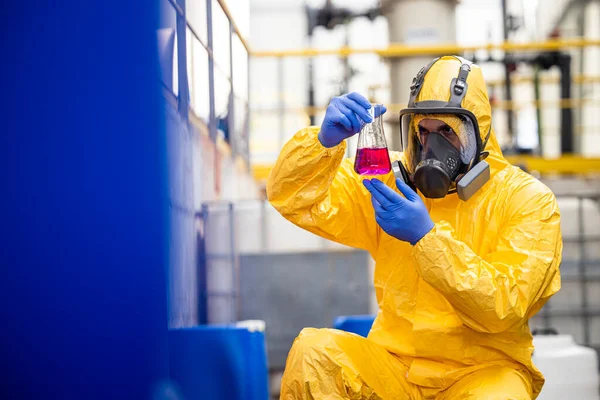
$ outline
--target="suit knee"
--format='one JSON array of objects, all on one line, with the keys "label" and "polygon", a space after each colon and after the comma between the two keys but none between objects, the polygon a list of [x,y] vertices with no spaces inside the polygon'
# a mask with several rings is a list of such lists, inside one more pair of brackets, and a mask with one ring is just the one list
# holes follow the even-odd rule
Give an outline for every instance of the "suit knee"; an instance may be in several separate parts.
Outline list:
[{"label": "suit knee", "polygon": [[332,343],[332,333],[327,329],[304,328],[295,340],[290,351],[289,358],[293,355],[300,356],[304,359],[313,357],[318,354],[324,353],[325,348],[330,348]]}]

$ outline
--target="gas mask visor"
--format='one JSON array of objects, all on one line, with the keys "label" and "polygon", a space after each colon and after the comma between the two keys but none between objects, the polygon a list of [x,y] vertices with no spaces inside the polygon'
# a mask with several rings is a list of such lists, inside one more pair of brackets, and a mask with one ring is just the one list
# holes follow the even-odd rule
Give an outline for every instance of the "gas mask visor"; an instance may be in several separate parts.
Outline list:
[{"label": "gas mask visor", "polygon": [[480,160],[482,145],[476,117],[470,111],[460,107],[453,107],[442,101],[423,101],[414,103],[412,107],[401,110],[400,115],[401,143],[403,148],[406,171],[412,182],[427,198],[441,198],[458,190],[457,181],[461,180]]}]

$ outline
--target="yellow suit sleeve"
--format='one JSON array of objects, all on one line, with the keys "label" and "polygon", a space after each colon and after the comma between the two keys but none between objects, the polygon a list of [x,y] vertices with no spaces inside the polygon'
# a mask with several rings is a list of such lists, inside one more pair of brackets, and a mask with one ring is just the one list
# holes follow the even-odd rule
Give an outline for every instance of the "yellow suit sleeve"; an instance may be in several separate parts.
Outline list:
[{"label": "yellow suit sleeve", "polygon": [[354,171],[352,161],[344,158],[346,144],[342,143],[334,148],[324,148],[318,140],[319,128],[311,127],[299,131],[283,148],[267,182],[267,195],[270,202],[284,217],[296,225],[320,236],[342,244],[366,250],[373,254],[376,249],[378,240],[378,231],[369,195],[360,178]]},{"label": "yellow suit sleeve", "polygon": [[562,241],[560,231],[560,216],[554,195],[549,190],[532,198],[525,204],[515,207],[505,225],[500,231],[495,251],[483,258],[474,253],[465,243],[455,239],[453,228],[446,222],[436,223],[435,227],[414,248],[414,255],[421,275],[425,281],[441,292],[457,311],[463,322],[472,329],[488,333],[496,333],[508,330],[537,312],[546,300],[560,288],[559,266],[562,252]]}]

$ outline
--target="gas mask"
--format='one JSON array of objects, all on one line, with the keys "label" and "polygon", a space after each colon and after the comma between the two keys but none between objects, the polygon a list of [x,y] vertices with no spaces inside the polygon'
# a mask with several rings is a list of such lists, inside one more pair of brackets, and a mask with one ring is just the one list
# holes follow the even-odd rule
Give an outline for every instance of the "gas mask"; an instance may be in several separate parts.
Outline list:
[{"label": "gas mask", "polygon": [[423,194],[426,198],[443,198],[448,192],[453,182],[457,178],[461,166],[460,153],[448,139],[438,132],[429,132],[422,159],[417,165],[414,172],[413,177],[414,184]]},{"label": "gas mask", "polygon": [[[473,113],[461,106],[462,101],[468,89],[466,80],[472,64],[468,61],[458,57],[462,64],[457,77],[452,79],[450,86],[451,97],[448,102],[433,100],[416,102],[426,74],[438,58],[434,60],[420,71],[413,81],[408,107],[400,111],[400,125],[405,164],[398,161],[392,164],[395,175],[414,189],[418,189],[426,198],[442,198],[451,193],[457,193],[460,199],[466,201],[482,187],[489,179],[489,165],[483,159],[488,155],[483,151],[491,130],[483,144],[482,142],[476,118]],[[455,147],[441,132],[431,131],[427,134],[426,144],[420,141],[419,122],[425,119],[435,119],[446,123],[460,139],[460,148]]]}]

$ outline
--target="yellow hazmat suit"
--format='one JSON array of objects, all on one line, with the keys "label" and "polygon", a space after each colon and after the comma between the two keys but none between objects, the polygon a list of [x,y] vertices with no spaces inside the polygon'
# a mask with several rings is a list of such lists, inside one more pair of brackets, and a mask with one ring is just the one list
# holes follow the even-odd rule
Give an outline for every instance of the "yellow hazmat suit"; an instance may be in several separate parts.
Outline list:
[{"label": "yellow hazmat suit", "polygon": [[[387,235],[376,223],[370,195],[353,169],[353,160],[344,159],[345,143],[329,149],[323,147],[317,138],[318,128],[312,127],[299,131],[284,147],[268,181],[267,191],[270,202],[286,218],[295,224],[325,238],[368,251],[376,261],[374,284],[380,310],[367,339],[353,334],[329,329],[304,329],[291,347],[281,387],[282,399],[528,399],[537,397],[545,379],[530,361],[533,348],[528,321],[560,287],[559,267],[562,249],[559,212],[554,194],[537,180],[506,161],[492,132],[486,148],[491,169],[491,179],[468,201],[461,201],[455,193],[438,200],[423,199],[436,226],[414,246]],[[460,61],[445,56],[434,64],[426,76],[418,100],[449,100],[449,83],[458,73]],[[461,106],[475,113],[483,140],[491,126],[491,110],[481,69],[474,65],[467,81],[469,88]],[[393,174],[388,174],[382,180],[396,191]],[[399,159],[401,154],[391,152],[391,159]]]}]

